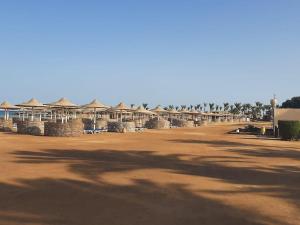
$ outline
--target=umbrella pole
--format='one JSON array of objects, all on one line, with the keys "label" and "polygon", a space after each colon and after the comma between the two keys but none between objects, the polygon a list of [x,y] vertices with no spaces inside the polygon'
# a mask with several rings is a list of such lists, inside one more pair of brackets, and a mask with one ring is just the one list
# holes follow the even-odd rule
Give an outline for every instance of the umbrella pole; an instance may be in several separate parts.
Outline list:
[{"label": "umbrella pole", "polygon": [[34,121],[34,108],[32,106],[32,110],[31,121]]},{"label": "umbrella pole", "polygon": [[22,121],[25,121],[25,109],[23,107],[22,114]]},{"label": "umbrella pole", "polygon": [[95,131],[96,129],[96,108],[94,108],[94,116],[93,127]]}]

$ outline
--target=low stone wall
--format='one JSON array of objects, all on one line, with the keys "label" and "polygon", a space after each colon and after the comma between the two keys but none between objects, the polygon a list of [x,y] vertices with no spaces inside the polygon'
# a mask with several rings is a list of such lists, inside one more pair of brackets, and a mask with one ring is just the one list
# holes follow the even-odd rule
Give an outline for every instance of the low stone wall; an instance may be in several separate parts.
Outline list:
[{"label": "low stone wall", "polygon": [[55,136],[64,137],[79,136],[84,133],[83,132],[84,125],[83,124],[82,119],[71,119],[73,120],[69,120],[67,123],[51,122],[46,122],[45,125],[45,136]]},{"label": "low stone wall", "polygon": [[172,121],[172,125],[174,126],[181,127],[195,127],[194,121],[185,120],[177,119],[173,119]]},{"label": "low stone wall", "polygon": [[145,127],[145,123],[150,119],[135,119],[134,122],[136,127]]},{"label": "low stone wall", "polygon": [[150,120],[146,122],[145,127],[149,129],[166,129],[170,128],[170,122],[164,119],[160,118],[159,119],[157,118],[154,118],[150,119]]},{"label": "low stone wall", "polygon": [[107,119],[97,119],[96,124],[96,129],[107,129],[108,127],[108,123]]},{"label": "low stone wall", "polygon": [[208,125],[209,121],[207,120],[202,120],[201,122],[201,126],[205,126]]},{"label": "low stone wall", "polygon": [[91,119],[86,118],[82,118],[83,126],[84,126],[84,130],[92,130],[93,128],[93,120]]},{"label": "low stone wall", "polygon": [[[84,125],[84,130],[90,130],[94,129],[94,121],[91,119],[83,118],[82,121]],[[96,120],[96,129],[107,129],[108,125],[108,121],[105,119],[104,119],[101,118]]]},{"label": "low stone wall", "polygon": [[13,121],[12,119],[4,120],[4,118],[1,118],[0,121],[0,131],[9,132],[11,132],[13,129]]},{"label": "low stone wall", "polygon": [[111,132],[118,132],[122,133],[127,132],[135,132],[135,123],[133,122],[108,122],[108,131]]},{"label": "low stone wall", "polygon": [[19,121],[21,120],[17,121],[17,133],[24,134],[35,135],[37,136],[44,135],[44,121]]}]

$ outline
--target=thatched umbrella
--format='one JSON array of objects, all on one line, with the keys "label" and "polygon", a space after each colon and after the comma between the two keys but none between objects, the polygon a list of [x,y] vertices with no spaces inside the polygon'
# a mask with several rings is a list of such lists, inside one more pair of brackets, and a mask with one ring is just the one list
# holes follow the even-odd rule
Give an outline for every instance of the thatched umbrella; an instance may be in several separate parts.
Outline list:
[{"label": "thatched umbrella", "polygon": [[155,115],[158,113],[145,109],[143,106],[139,106],[134,112],[140,115]]},{"label": "thatched umbrella", "polygon": [[97,109],[107,109],[110,107],[103,104],[97,100],[96,99],[94,100],[90,103],[82,106],[82,108],[87,109],[93,109],[94,113],[94,117],[93,124],[94,122],[93,126],[95,131],[96,127],[96,119]]},{"label": "thatched umbrella", "polygon": [[201,113],[195,109],[190,109],[192,110],[188,111],[189,112],[187,113],[192,115],[192,119],[194,120],[195,115],[199,115]]},{"label": "thatched umbrella", "polygon": [[4,120],[8,120],[9,118],[9,110],[15,110],[20,108],[18,107],[13,105],[6,101],[4,101],[4,102],[0,104],[0,109],[4,109]]},{"label": "thatched umbrella", "polygon": [[189,112],[186,108],[182,108],[184,109],[179,110],[179,113],[183,114],[182,115],[182,119],[184,115],[189,114]]},{"label": "thatched umbrella", "polygon": [[153,109],[149,110],[158,114],[162,113],[166,113],[167,111],[164,109],[159,105]]},{"label": "thatched umbrella", "polygon": [[149,116],[156,115],[156,113],[146,109],[142,106],[137,107],[134,111],[134,113],[138,115],[138,118],[141,125],[143,125],[142,120],[142,118],[145,118],[145,116]]},{"label": "thatched umbrella", "polygon": [[[159,105],[155,107],[156,108],[149,110],[153,112],[154,112],[158,115],[160,116],[161,115],[169,113]],[[159,120],[159,117],[158,118]]]},{"label": "thatched umbrella", "polygon": [[[63,117],[63,115],[66,109],[66,113],[68,114],[70,109],[75,109],[79,107],[79,106],[73,103],[69,100],[65,98],[62,98],[57,101],[52,103],[44,104],[47,105],[53,108],[62,110],[62,116],[61,114],[62,123],[64,122]],[[66,115],[66,122],[68,119],[68,115]],[[76,114],[75,112],[75,116],[76,118]]]},{"label": "thatched umbrella", "polygon": [[156,113],[146,109],[142,106],[140,106],[133,112],[147,115],[155,115]]},{"label": "thatched umbrella", "polygon": [[170,122],[172,125],[173,120],[172,115],[177,115],[181,113],[176,110],[177,109],[171,108],[173,109],[168,109],[167,111],[169,115]]},{"label": "thatched umbrella", "polygon": [[122,123],[122,115],[124,111],[132,111],[132,109],[124,104],[125,103],[120,102],[122,103],[120,103],[114,107],[109,110],[111,111],[120,112],[120,119]]},{"label": "thatched umbrella", "polygon": [[170,109],[166,111],[170,114],[176,115],[174,114],[179,114],[181,113],[177,111],[177,110],[173,108],[174,109]]},{"label": "thatched umbrella", "polygon": [[[21,103],[22,104],[17,104],[17,106],[28,108],[31,108],[31,113],[32,111],[31,117],[31,121],[35,120],[34,119],[34,110],[39,108],[40,109],[45,107],[45,105],[44,105],[36,99],[34,98],[30,99],[29,101]],[[41,119],[41,113],[40,115],[40,121]],[[23,114],[24,116],[24,112],[23,110]]]}]

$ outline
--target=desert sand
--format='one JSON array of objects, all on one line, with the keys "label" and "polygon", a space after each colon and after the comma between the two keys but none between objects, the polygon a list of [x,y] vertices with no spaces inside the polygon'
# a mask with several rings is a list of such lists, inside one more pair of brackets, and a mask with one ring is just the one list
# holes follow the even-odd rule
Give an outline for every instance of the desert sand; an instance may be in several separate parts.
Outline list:
[{"label": "desert sand", "polygon": [[38,137],[5,133],[0,133],[0,225],[30,224],[35,225],[157,225],[187,225],[226,224],[230,225],[267,224],[300,224],[300,143],[266,139],[254,136],[226,134],[231,130],[241,125],[214,125],[205,127],[186,129],[158,130],[150,130],[140,133],[117,134],[113,133],[90,135],[73,138]]}]

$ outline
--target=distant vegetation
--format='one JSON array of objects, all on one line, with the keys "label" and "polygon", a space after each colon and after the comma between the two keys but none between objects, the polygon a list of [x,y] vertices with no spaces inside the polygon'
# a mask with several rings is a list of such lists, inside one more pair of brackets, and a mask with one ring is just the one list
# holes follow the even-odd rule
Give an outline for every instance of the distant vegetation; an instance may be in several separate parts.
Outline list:
[{"label": "distant vegetation", "polygon": [[279,128],[280,132],[280,136],[285,140],[299,140],[300,134],[300,121],[278,121]]},{"label": "distant vegetation", "polygon": [[237,102],[233,104],[226,102],[221,105],[216,104],[212,102],[211,103],[207,103],[192,105],[179,105],[181,106],[174,105],[170,105],[163,107],[166,110],[170,110],[174,109],[179,110],[189,110],[187,111],[193,110],[193,109],[201,112],[222,113],[231,113],[237,115],[245,115],[251,118],[255,119],[259,119],[270,120],[271,112],[271,105],[267,104],[266,105],[260,102],[256,102],[253,104],[247,103],[243,104],[239,102]]},{"label": "distant vegetation", "polygon": [[300,96],[296,97],[294,97],[289,100],[286,101],[282,103],[282,108],[300,108]]}]

